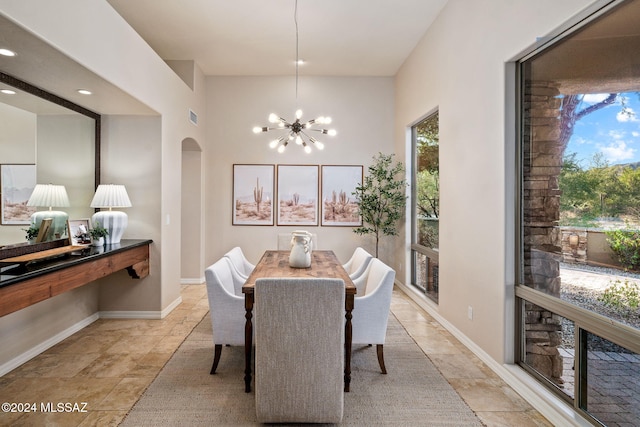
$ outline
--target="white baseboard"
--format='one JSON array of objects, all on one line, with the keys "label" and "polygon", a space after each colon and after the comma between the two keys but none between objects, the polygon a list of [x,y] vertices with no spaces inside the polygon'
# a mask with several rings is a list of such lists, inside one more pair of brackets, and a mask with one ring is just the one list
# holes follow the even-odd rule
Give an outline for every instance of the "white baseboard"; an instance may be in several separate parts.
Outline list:
[{"label": "white baseboard", "polygon": [[437,306],[428,300],[423,293],[413,286],[409,287],[400,282],[396,281],[396,285],[418,305],[437,321],[500,377],[522,397],[555,426],[593,426],[590,422],[579,414],[575,409],[553,393],[518,366],[511,364],[501,365],[437,312]]},{"label": "white baseboard", "polygon": [[0,366],[0,377],[18,367],[47,350],[77,332],[99,319],[99,313],[95,313],[51,337],[16,357],[1,365]]},{"label": "white baseboard", "polygon": [[94,322],[100,318],[113,319],[161,319],[165,317],[182,302],[181,295],[162,311],[107,311],[95,313],[53,336],[0,366],[0,377],[20,366],[35,357]]},{"label": "white baseboard", "polygon": [[205,283],[205,279],[206,278],[203,277],[199,278],[181,278],[180,282],[182,286],[183,285],[198,285],[203,284]]},{"label": "white baseboard", "polygon": [[103,311],[99,312],[99,317],[107,319],[162,319],[174,310],[182,301],[181,295],[161,311]]}]

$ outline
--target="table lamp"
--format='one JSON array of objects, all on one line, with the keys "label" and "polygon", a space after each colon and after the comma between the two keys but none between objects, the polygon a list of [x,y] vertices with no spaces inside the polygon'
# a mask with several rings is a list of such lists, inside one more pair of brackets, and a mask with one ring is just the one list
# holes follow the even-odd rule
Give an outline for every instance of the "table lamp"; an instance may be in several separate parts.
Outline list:
[{"label": "table lamp", "polygon": [[49,210],[34,212],[31,217],[31,226],[40,228],[43,219],[52,219],[49,233],[45,236],[38,236],[44,240],[48,240],[49,235],[55,236],[55,238],[59,238],[65,235],[67,225],[68,215],[66,212],[52,210],[52,207],[68,207],[70,204],[65,187],[63,185],[43,184],[37,184],[34,189],[27,203],[27,206],[36,207],[48,207]]},{"label": "table lamp", "polygon": [[92,217],[92,224],[94,227],[99,224],[109,232],[105,239],[105,244],[110,244],[119,243],[124,232],[127,226],[128,220],[126,213],[119,211],[113,211],[112,208],[123,208],[132,206],[124,185],[108,184],[104,185],[100,184],[89,207],[98,208],[109,208],[109,210],[96,212]]}]

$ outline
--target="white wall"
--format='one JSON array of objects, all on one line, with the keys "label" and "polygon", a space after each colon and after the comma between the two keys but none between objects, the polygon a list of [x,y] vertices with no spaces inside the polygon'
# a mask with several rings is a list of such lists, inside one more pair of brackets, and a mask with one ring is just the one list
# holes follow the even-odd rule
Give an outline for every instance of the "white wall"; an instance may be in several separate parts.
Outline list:
[{"label": "white wall", "polygon": [[[441,179],[440,258],[440,289],[438,313],[499,363],[510,361],[512,350],[513,313],[508,302],[513,290],[513,272],[514,206],[513,187],[515,183],[513,172],[514,157],[504,153],[513,153],[514,139],[506,137],[516,125],[505,117],[514,115],[506,101],[513,88],[507,86],[506,64],[524,50],[590,4],[592,0],[540,0],[478,1],[450,0],[398,74],[396,81],[396,107],[395,145],[398,156],[408,156],[406,128],[437,107],[440,120],[440,175]],[[467,319],[467,308],[473,306],[473,320]]]},{"label": "white wall", "polygon": [[72,115],[42,115],[38,117],[37,159],[36,164],[38,184],[49,184],[64,185],[68,195],[70,206],[57,209],[67,213],[70,219],[90,218],[94,210],[89,206],[94,194],[95,147],[94,140],[95,120],[78,114]]},{"label": "white wall", "polygon": [[11,163],[34,163],[36,151],[36,131],[37,115],[4,103],[0,103],[0,164]]},{"label": "white wall", "polygon": [[204,279],[204,258],[203,213],[203,194],[202,187],[203,181],[202,172],[202,151],[188,147],[182,150],[182,202],[181,247],[181,283],[186,284],[202,283]]},{"label": "white wall", "polygon": [[373,155],[379,152],[391,153],[393,149],[393,79],[387,78],[302,77],[299,82],[298,103],[304,114],[302,119],[310,119],[322,115],[329,115],[338,134],[332,138],[324,135],[325,149],[307,154],[294,143],[281,155],[267,146],[274,134],[254,134],[251,128],[268,124],[268,116],[272,111],[293,120],[295,109],[295,77],[207,77],[207,137],[205,153],[206,233],[205,265],[210,265],[233,246],[241,246],[249,260],[255,263],[266,249],[277,249],[277,233],[289,233],[299,227],[318,234],[318,248],[333,249],[341,260],[346,261],[357,245],[370,246],[371,240],[354,234],[349,227],[232,226],[232,164],[356,164],[368,166]]},{"label": "white wall", "polygon": [[[103,181],[125,184],[134,206],[128,210],[129,225],[124,238],[152,238],[150,276],[138,282],[119,272],[99,281],[101,290],[99,295],[80,300],[65,297],[38,304],[30,312],[38,311],[43,327],[40,332],[45,336],[54,336],[65,329],[57,323],[56,313],[76,303],[125,315],[129,312],[141,316],[160,316],[180,299],[180,264],[174,260],[180,260],[181,174],[181,143],[186,137],[201,142],[204,138],[205,119],[196,127],[188,121],[189,108],[203,117],[205,109],[204,79],[199,69],[194,69],[193,89],[186,85],[115,11],[104,0],[74,0],[17,2],[10,0],[0,0],[0,9],[3,14],[51,44],[71,58],[157,112],[157,116],[145,118],[112,115],[107,117],[102,141],[105,160],[102,170]],[[20,339],[13,343],[16,352],[29,351],[34,344],[26,335],[34,322],[27,314],[0,318],[0,334],[7,330]],[[68,309],[74,316],[65,318],[68,324],[81,323],[87,314]],[[11,356],[0,349],[0,366]],[[39,310],[46,305],[51,310]]]},{"label": "white wall", "polygon": [[[0,164],[35,164],[36,161],[37,115],[25,111],[0,102]],[[0,225],[0,245],[4,245],[25,242],[25,232],[22,230],[28,226],[4,225]]]}]

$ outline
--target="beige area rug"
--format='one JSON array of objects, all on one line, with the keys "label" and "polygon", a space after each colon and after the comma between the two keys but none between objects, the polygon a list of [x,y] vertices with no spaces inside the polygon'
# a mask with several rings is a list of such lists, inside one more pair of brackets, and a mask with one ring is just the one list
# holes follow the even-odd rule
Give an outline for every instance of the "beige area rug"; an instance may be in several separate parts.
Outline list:
[{"label": "beige area rug", "polygon": [[[390,315],[385,352],[386,376],[380,373],[374,346],[353,346],[351,392],[345,393],[343,425],[364,426],[483,426],[480,421],[407,333],[395,317]],[[209,375],[213,357],[210,319],[208,314],[185,340],[122,422],[120,426],[228,426],[257,425],[254,393],[244,393],[244,347],[224,347],[216,375]]]}]

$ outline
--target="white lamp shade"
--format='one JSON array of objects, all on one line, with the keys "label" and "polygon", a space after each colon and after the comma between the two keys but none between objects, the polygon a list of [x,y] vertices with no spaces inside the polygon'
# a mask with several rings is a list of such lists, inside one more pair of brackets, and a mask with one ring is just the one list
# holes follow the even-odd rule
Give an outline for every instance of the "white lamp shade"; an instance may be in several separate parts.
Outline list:
[{"label": "white lamp shade", "polygon": [[100,184],[98,187],[90,205],[90,207],[99,208],[118,208],[131,207],[132,205],[124,185],[108,184]]},{"label": "white lamp shade", "polygon": [[50,208],[53,207],[68,207],[70,204],[66,190],[63,185],[43,184],[37,184],[34,189],[27,203],[27,206],[46,207]]}]

